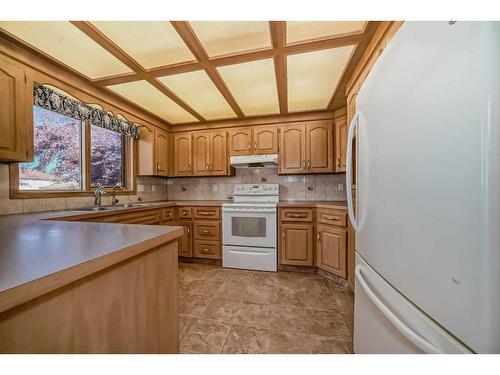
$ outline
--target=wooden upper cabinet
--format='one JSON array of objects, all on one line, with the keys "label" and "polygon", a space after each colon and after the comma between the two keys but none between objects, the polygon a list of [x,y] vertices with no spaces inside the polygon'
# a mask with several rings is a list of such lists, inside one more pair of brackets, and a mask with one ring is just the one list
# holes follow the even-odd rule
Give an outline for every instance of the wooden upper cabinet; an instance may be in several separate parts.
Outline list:
[{"label": "wooden upper cabinet", "polygon": [[155,139],[154,143],[155,161],[155,171],[154,175],[163,176],[168,176],[168,151],[169,137],[168,132],[162,129],[156,128],[154,129]]},{"label": "wooden upper cabinet", "polygon": [[329,120],[307,124],[306,129],[306,171],[309,173],[318,173],[333,172],[333,141],[332,122]]},{"label": "wooden upper cabinet", "polygon": [[208,132],[203,133],[194,133],[192,137],[193,143],[193,175],[207,175],[209,171],[210,155],[209,148],[210,144],[209,140],[210,136]]},{"label": "wooden upper cabinet", "polygon": [[227,146],[227,134],[225,130],[220,131],[206,132],[198,132],[192,133],[192,174],[196,176],[227,175],[228,171]]},{"label": "wooden upper cabinet", "polygon": [[275,126],[257,127],[253,129],[253,154],[274,154],[278,153],[278,128]]},{"label": "wooden upper cabinet", "polygon": [[224,130],[216,132],[210,132],[209,145],[209,151],[210,155],[209,160],[209,171],[210,175],[219,175],[223,176],[228,174],[228,163],[227,140],[227,132]]},{"label": "wooden upper cabinet", "polygon": [[347,141],[347,132],[348,134],[347,117],[343,115],[342,117],[335,119],[335,172],[346,172],[346,163]]},{"label": "wooden upper cabinet", "polygon": [[2,56],[0,59],[0,161],[31,161],[33,158],[33,104],[32,83],[31,76],[22,68],[9,59]]},{"label": "wooden upper cabinet", "polygon": [[179,133],[174,135],[174,176],[188,176],[192,175],[192,160],[191,145],[192,147],[191,138],[191,133]]},{"label": "wooden upper cabinet", "polygon": [[281,129],[280,145],[279,164],[279,173],[304,173],[306,164],[306,152],[305,148],[306,142],[306,127],[304,123],[291,126],[283,126]]},{"label": "wooden upper cabinet", "polygon": [[313,224],[282,223],[281,226],[282,233],[280,251],[280,264],[295,265],[313,266]]},{"label": "wooden upper cabinet", "polygon": [[347,239],[345,229],[337,228],[330,226],[319,225],[317,229],[316,250],[315,265],[344,279],[347,275]]},{"label": "wooden upper cabinet", "polygon": [[229,155],[252,155],[252,128],[241,128],[239,129],[229,129]]}]

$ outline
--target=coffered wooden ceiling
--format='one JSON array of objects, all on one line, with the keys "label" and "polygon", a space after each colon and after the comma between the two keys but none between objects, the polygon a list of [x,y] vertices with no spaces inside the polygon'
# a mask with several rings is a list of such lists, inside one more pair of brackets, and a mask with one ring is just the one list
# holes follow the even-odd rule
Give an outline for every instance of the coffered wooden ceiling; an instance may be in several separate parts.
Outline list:
[{"label": "coffered wooden ceiling", "polygon": [[0,21],[0,31],[89,80],[95,85],[112,92],[142,107],[170,124],[190,124],[215,120],[321,110],[333,110],[345,105],[345,87],[347,78],[359,60],[379,22],[349,21],[189,21],[51,21],[29,22]]}]

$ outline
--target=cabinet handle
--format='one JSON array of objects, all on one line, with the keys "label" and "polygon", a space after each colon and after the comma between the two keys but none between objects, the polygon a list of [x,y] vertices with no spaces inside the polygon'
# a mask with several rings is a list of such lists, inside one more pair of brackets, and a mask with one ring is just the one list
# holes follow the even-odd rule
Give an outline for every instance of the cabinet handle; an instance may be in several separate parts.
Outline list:
[{"label": "cabinet handle", "polygon": [[211,250],[207,248],[203,248],[202,251],[202,253],[209,253],[210,251]]},{"label": "cabinet handle", "polygon": [[255,141],[254,144],[254,150],[257,150],[257,141]]},{"label": "cabinet handle", "polygon": [[303,160],[303,168],[306,169],[306,160]]},{"label": "cabinet handle", "polygon": [[321,241],[321,236],[319,231],[317,234],[317,240],[320,241]]},{"label": "cabinet handle", "polygon": [[310,169],[311,168],[311,164],[309,159],[307,162],[307,169]]},{"label": "cabinet handle", "polygon": [[157,171],[161,170],[160,169],[160,164],[158,161],[157,166]]},{"label": "cabinet handle", "polygon": [[212,172],[213,170],[213,165],[211,164],[209,164],[209,172]]},{"label": "cabinet handle", "polygon": [[207,234],[210,232],[207,230],[202,230],[201,233],[203,234]]},{"label": "cabinet handle", "polygon": [[191,172],[191,164],[188,164],[188,171]]},{"label": "cabinet handle", "polygon": [[190,235],[190,227],[187,227],[187,234]]},{"label": "cabinet handle", "polygon": [[337,159],[337,167],[341,167],[341,160],[339,156]]},{"label": "cabinet handle", "polygon": [[336,217],[329,216],[325,216],[323,217],[327,220],[331,220],[338,221],[338,218]]},{"label": "cabinet handle", "polygon": [[167,215],[167,217],[170,217],[172,213],[170,212],[168,212]]},{"label": "cabinet handle", "polygon": [[206,169],[208,173],[210,171],[209,164],[206,164]]},{"label": "cabinet handle", "polygon": [[284,241],[285,237],[285,232],[283,229],[282,234],[282,238]]},{"label": "cabinet handle", "polygon": [[183,210],[182,213],[182,215],[187,215],[187,211],[185,210]]},{"label": "cabinet handle", "polygon": [[305,218],[306,216],[302,214],[291,214],[290,216],[294,218]]},{"label": "cabinet handle", "polygon": [[252,150],[251,149],[251,142],[248,142],[248,151]]},{"label": "cabinet handle", "polygon": [[211,214],[208,212],[198,212],[199,215],[207,216]]}]

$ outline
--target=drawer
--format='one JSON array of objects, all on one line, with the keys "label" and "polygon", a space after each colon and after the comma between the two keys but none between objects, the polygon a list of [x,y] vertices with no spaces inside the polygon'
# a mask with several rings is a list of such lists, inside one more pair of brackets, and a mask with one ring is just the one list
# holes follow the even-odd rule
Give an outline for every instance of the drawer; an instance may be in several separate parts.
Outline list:
[{"label": "drawer", "polygon": [[221,259],[221,245],[220,241],[194,240],[194,256],[200,258]]},{"label": "drawer", "polygon": [[193,212],[193,218],[198,219],[220,219],[220,208],[218,207],[194,207],[192,208]]},{"label": "drawer", "polygon": [[162,211],[162,220],[173,220],[175,217],[175,207],[167,207],[169,208],[164,208],[160,211]]},{"label": "drawer", "polygon": [[98,218],[86,220],[87,221],[95,221],[111,223],[139,224],[158,224],[162,219],[160,210],[156,209],[157,210],[151,210],[135,212],[118,214],[110,216],[106,216]]},{"label": "drawer", "polygon": [[347,223],[347,212],[339,210],[319,209],[317,213],[317,219],[319,223],[328,224],[337,226],[346,227]]},{"label": "drawer", "polygon": [[178,217],[181,218],[192,218],[192,208],[190,207],[179,207],[178,210]]},{"label": "drawer", "polygon": [[220,240],[220,222],[214,221],[196,221],[193,223],[194,239],[201,239]]},{"label": "drawer", "polygon": [[307,208],[296,208],[298,209],[290,208],[280,208],[280,217],[281,221],[305,222],[313,222],[313,209]]}]

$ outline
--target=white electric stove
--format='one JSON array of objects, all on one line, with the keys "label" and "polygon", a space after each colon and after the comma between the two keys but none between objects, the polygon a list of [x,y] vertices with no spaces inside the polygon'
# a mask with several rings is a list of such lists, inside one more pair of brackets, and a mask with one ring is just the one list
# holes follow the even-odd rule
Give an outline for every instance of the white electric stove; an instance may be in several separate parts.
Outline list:
[{"label": "white electric stove", "polygon": [[223,203],[222,208],[223,242],[223,267],[270,271],[277,271],[277,204],[279,200],[279,184],[240,184],[234,186],[234,201],[230,203]]}]

